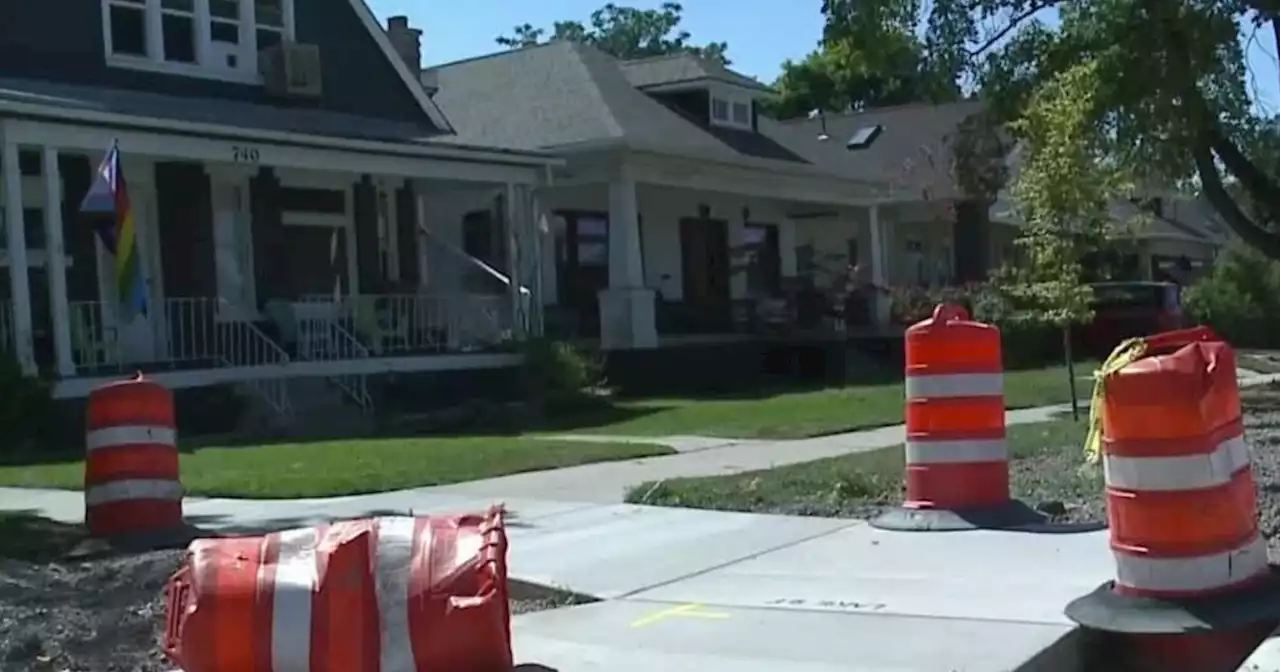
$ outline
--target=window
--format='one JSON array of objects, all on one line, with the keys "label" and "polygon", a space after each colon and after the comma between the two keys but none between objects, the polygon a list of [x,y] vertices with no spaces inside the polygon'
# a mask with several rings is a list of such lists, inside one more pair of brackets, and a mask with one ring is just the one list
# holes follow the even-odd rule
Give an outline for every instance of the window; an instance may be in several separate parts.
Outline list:
[{"label": "window", "polygon": [[729,102],[723,98],[713,97],[711,107],[711,115],[713,120],[720,121],[729,121]]},{"label": "window", "polygon": [[744,245],[747,255],[746,269],[748,294],[753,297],[768,296],[777,292],[781,286],[781,261],[777,226],[765,224],[745,224],[743,231]]},{"label": "window", "polygon": [[752,128],[752,104],[749,99],[715,94],[710,94],[710,120],[713,124],[738,128],[748,129]]},{"label": "window", "polygon": [[104,33],[109,65],[138,68],[251,83],[261,81],[257,64],[260,50],[294,39],[293,13],[296,0],[102,0],[104,9]]},{"label": "window", "polygon": [[856,150],[865,149],[871,145],[882,132],[882,125],[876,125],[860,127],[852,134],[846,144],[848,150]]}]

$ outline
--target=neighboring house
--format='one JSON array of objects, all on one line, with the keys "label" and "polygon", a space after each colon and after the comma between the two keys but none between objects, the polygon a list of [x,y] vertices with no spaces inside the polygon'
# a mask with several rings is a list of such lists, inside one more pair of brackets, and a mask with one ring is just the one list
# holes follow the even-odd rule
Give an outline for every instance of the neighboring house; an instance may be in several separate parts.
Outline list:
[{"label": "neighboring house", "polygon": [[[875,175],[851,176],[812,160],[821,143],[812,136],[783,127],[760,113],[758,101],[772,92],[758,82],[689,54],[622,62],[586,45],[556,42],[433,67],[422,76],[457,132],[449,142],[502,145],[554,151],[568,162],[536,196],[546,216],[540,285],[550,332],[556,325],[580,336],[598,336],[606,350],[657,346],[661,337],[695,334],[726,334],[740,328],[751,312],[751,299],[777,292],[784,279],[806,273],[816,245],[870,265],[877,275],[885,270],[875,254],[884,231],[874,215],[887,181]],[[431,233],[483,258],[492,250],[484,223],[484,200],[436,201]]]},{"label": "neighboring house", "polygon": [[[252,388],[281,415],[290,410],[289,378],[327,379],[359,406],[370,405],[367,374],[474,369],[509,364],[512,356],[479,352],[524,330],[527,303],[506,277],[532,275],[527,268],[503,268],[496,288],[435,294],[420,291],[427,252],[425,212],[432,197],[476,188],[497,199],[509,237],[532,238],[532,189],[559,161],[542,152],[453,138],[451,124],[418,81],[416,34],[401,32],[391,39],[361,0],[63,0],[0,3],[0,209],[6,222],[0,282],[0,336],[27,372],[53,376],[56,396],[80,396],[110,377],[141,368],[174,388],[236,383]],[[99,160],[115,141],[122,152],[148,293],[148,313],[133,319],[120,318],[112,264],[79,207]]]}]

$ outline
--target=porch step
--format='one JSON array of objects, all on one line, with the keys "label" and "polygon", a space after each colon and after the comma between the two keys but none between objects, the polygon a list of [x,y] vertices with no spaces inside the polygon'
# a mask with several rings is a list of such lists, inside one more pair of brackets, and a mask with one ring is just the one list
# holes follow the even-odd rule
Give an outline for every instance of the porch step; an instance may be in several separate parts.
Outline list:
[{"label": "porch step", "polygon": [[293,408],[293,420],[289,429],[294,436],[339,437],[366,435],[376,429],[376,423],[355,404],[350,401],[337,386],[327,379],[320,377],[301,377],[288,380],[289,393]]}]

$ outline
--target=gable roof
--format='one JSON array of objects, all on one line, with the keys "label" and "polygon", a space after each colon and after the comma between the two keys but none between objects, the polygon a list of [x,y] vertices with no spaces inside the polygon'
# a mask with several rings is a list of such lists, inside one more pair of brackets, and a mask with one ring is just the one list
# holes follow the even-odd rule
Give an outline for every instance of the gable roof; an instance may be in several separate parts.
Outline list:
[{"label": "gable roof", "polygon": [[563,40],[456,62],[431,68],[440,86],[434,99],[452,120],[456,135],[441,137],[438,141],[519,148],[571,150],[614,146],[759,167],[765,165],[810,168],[808,161],[771,136],[704,126],[642,92],[627,78],[618,60],[590,46]]},{"label": "gable roof", "polygon": [[741,74],[717,63],[691,53],[682,53],[621,61],[622,72],[632,84],[638,89],[706,80],[718,81],[736,86],[772,93],[772,88],[754,79]]},{"label": "gable roof", "polygon": [[[851,179],[889,184],[883,196],[892,198],[933,200],[953,197],[956,191],[951,159],[951,140],[960,123],[983,108],[978,101],[962,101],[953,103],[935,104],[917,103],[844,113],[824,113],[827,141],[817,139],[824,129],[824,118],[799,118],[780,122],[768,120],[771,132],[788,138],[788,144],[814,163]],[[851,150],[845,145],[858,131],[878,125],[883,130],[866,148]],[[761,118],[761,129],[765,128],[766,120]]]},{"label": "gable roof", "polygon": [[418,76],[417,68],[411,69],[397,53],[375,15],[364,0],[349,0],[351,7],[381,51],[391,64],[400,79],[423,111],[440,130],[446,132],[453,130],[449,120],[438,106],[427,94]]}]

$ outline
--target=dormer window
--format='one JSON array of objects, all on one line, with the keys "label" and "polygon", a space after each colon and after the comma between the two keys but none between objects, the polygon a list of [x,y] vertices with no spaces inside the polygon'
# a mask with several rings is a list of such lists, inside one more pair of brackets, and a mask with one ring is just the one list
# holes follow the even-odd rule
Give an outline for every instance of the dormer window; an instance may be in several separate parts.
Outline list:
[{"label": "dormer window", "polygon": [[711,93],[710,98],[711,102],[710,109],[710,120],[713,124],[750,130],[752,125],[751,99]]},{"label": "dormer window", "polygon": [[257,56],[261,50],[294,39],[294,0],[102,0],[107,63],[112,66],[131,68],[248,83],[261,82]]}]

